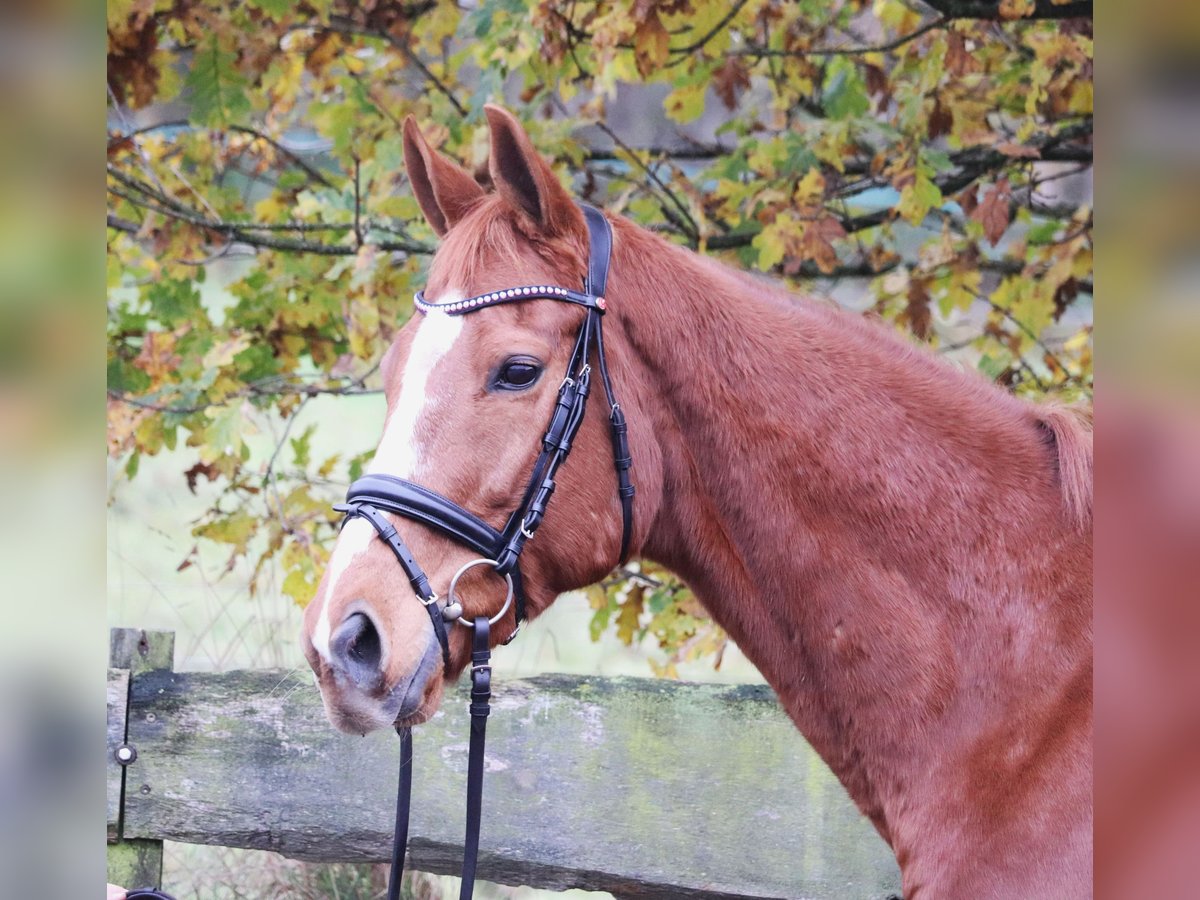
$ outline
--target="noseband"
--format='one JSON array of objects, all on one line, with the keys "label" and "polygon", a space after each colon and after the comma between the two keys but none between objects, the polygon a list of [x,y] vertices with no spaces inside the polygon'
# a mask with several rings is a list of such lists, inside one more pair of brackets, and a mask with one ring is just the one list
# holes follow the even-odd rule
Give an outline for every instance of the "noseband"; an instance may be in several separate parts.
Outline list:
[{"label": "noseband", "polygon": [[[622,518],[622,536],[617,565],[626,561],[631,541],[634,488],[629,473],[631,462],[625,417],[615,398],[604,353],[602,318],[607,306],[604,296],[611,256],[612,228],[599,210],[580,203],[589,234],[589,258],[582,292],[551,285],[513,287],[449,303],[430,304],[419,291],[414,298],[417,311],[459,316],[501,304],[546,299],[578,305],[585,311],[553,412],[521,500],[500,531],[445,496],[407,480],[384,474],[366,474],[350,486],[345,503],[334,508],[344,514],[342,526],[354,517],[365,518],[392,551],[429,614],[440,646],[446,675],[450,667],[448,624],[455,622],[472,629],[471,733],[468,768],[467,821],[461,900],[472,898],[480,822],[485,730],[490,698],[490,630],[514,603],[515,628],[504,643],[510,642],[526,619],[526,599],[519,564],[521,552],[540,527],[556,484],[555,475],[565,460],[583,420],[591,383],[591,360],[594,354],[610,410],[609,419]],[[481,555],[454,574],[443,604],[417,561],[385,513],[400,515],[436,530]],[[509,593],[503,608],[491,618],[480,614],[468,625],[453,590],[460,576],[475,565],[489,565],[506,580]],[[406,844],[411,786],[411,730],[399,729],[402,742],[400,779],[388,899],[397,899]]]}]

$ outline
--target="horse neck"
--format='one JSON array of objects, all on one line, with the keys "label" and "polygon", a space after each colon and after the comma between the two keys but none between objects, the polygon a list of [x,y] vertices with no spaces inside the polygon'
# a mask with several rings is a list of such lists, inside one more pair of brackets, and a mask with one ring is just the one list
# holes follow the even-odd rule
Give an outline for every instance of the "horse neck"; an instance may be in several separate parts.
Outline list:
[{"label": "horse neck", "polygon": [[[619,228],[610,294],[639,401],[650,413],[663,458],[663,493],[642,553],[678,572],[775,689],[786,709],[887,837],[889,793],[933,746],[980,731],[1002,711],[1021,663],[1012,654],[1036,654],[1053,634],[1086,633],[1090,612],[1075,600],[1046,602],[1063,591],[1052,568],[1072,556],[1064,578],[1084,579],[1079,547],[1064,514],[1054,461],[1031,407],[855,316],[799,299],[627,226]],[[1060,620],[1048,632],[1027,615],[1034,597],[1049,610],[1036,618]],[[1013,570],[1024,562],[1034,567],[1025,580]]]}]

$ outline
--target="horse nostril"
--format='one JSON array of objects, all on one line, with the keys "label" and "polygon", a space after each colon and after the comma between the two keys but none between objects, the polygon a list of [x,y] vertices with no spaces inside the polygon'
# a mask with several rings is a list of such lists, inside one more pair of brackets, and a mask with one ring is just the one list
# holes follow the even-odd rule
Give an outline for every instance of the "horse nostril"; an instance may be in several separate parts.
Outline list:
[{"label": "horse nostril", "polygon": [[331,640],[332,654],[354,681],[362,688],[376,688],[381,680],[382,645],[380,636],[372,620],[364,613],[351,613],[338,629]]}]

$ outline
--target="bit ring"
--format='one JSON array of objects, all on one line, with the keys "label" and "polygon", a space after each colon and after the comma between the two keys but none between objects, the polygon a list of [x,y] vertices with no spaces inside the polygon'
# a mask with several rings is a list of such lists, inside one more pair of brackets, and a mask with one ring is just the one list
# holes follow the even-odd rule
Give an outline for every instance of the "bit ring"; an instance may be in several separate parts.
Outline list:
[{"label": "bit ring", "polygon": [[[448,605],[458,602],[461,607],[461,602],[455,599],[455,588],[462,575],[475,566],[486,564],[495,568],[498,564],[496,560],[484,558],[477,558],[463,565],[453,576],[447,590],[447,601]],[[503,576],[507,585],[507,594],[503,606],[497,614],[489,619],[489,624],[494,625],[505,615],[512,603],[514,595],[514,587],[511,574],[506,572]],[[474,625],[461,616],[457,620],[459,624],[472,629]]]}]

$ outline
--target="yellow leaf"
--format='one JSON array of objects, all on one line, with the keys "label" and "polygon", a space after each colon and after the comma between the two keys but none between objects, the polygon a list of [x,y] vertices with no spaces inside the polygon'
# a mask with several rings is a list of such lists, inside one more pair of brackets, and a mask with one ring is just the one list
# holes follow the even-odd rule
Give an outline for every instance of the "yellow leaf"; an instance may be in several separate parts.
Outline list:
[{"label": "yellow leaf", "polygon": [[219,368],[230,364],[236,356],[251,344],[249,335],[241,334],[216,344],[206,353],[203,359],[203,364],[206,369]]},{"label": "yellow leaf", "polygon": [[793,197],[796,204],[800,206],[810,206],[819,204],[823,200],[826,184],[825,179],[818,168],[812,166],[798,184]]},{"label": "yellow leaf", "polygon": [[608,597],[604,588],[598,584],[594,584],[587,587],[584,591],[586,597],[590,608],[596,610],[604,608],[608,603]]},{"label": "yellow leaf", "polygon": [[1093,113],[1094,105],[1094,84],[1090,81],[1076,83],[1073,88],[1068,111],[1072,113],[1087,115]]},{"label": "yellow leaf", "polygon": [[692,121],[699,117],[704,112],[707,90],[707,84],[704,80],[677,88],[667,95],[664,101],[664,108],[668,117],[675,122],[684,123]]},{"label": "yellow leaf", "polygon": [[639,585],[632,588],[620,608],[617,621],[617,636],[626,646],[631,645],[640,624],[640,615],[643,607],[644,595],[644,589]]},{"label": "yellow leaf", "polygon": [[752,240],[752,246],[759,250],[758,265],[760,269],[768,270],[779,264],[783,259],[786,253],[786,234],[785,229],[786,221],[777,220],[770,223]]},{"label": "yellow leaf", "polygon": [[1024,18],[1030,16],[1034,12],[1036,5],[1035,0],[1001,0],[999,6],[999,10],[1001,18],[1009,20]]},{"label": "yellow leaf", "polygon": [[1077,353],[1087,346],[1091,338],[1091,333],[1087,330],[1081,330],[1070,338],[1064,342],[1063,346],[1066,351],[1073,354]]},{"label": "yellow leaf", "polygon": [[928,178],[924,174],[918,173],[913,182],[903,189],[897,209],[898,214],[911,224],[918,225],[922,222],[931,209],[940,205],[943,199],[940,189]]}]

